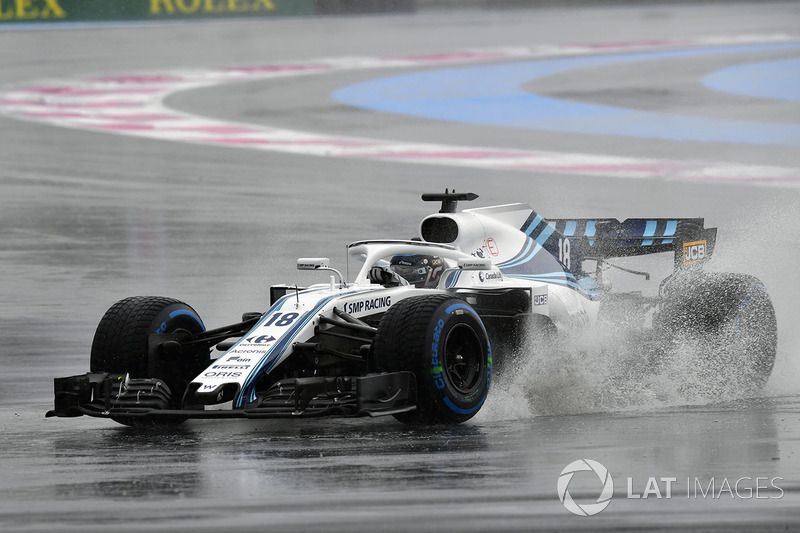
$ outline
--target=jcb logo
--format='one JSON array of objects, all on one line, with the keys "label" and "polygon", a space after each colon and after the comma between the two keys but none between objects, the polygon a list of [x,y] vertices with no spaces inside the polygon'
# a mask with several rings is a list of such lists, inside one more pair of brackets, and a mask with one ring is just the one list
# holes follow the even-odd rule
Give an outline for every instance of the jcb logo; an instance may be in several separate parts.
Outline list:
[{"label": "jcb logo", "polygon": [[706,257],[706,249],[707,241],[705,240],[685,243],[683,245],[684,264],[692,264],[704,260]]}]

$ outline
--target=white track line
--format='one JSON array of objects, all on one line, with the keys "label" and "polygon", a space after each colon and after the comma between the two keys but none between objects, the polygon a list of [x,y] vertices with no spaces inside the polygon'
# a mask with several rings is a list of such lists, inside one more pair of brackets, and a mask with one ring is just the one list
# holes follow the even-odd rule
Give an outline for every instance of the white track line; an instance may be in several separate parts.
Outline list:
[{"label": "white track line", "polygon": [[337,136],[217,120],[180,112],[165,106],[164,99],[177,92],[227,83],[353,70],[429,66],[505,60],[587,55],[752,43],[797,41],[800,35],[770,34],[680,40],[469,50],[438,54],[385,57],[356,57],[326,58],[314,61],[201,70],[179,70],[38,81],[0,91],[0,113],[18,119],[41,122],[64,127],[200,144],[245,148],[308,155],[444,165],[490,169],[595,176],[783,184],[800,184],[800,170],[779,167],[679,161],[545,151],[513,150],[385,141],[373,139]]}]

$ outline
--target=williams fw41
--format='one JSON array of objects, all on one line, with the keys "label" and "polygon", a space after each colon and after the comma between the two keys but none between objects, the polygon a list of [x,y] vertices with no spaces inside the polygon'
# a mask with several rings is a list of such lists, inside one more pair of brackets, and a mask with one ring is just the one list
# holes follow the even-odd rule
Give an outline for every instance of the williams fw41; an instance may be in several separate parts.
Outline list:
[{"label": "williams fw41", "polygon": [[[493,371],[502,370],[505,359],[525,357],[519,341],[534,332],[565,339],[605,327],[624,315],[639,317],[637,342],[642,348],[691,340],[702,343],[716,370],[707,380],[725,382],[734,379],[747,391],[762,387],[772,371],[777,342],[775,312],[763,284],[750,275],[710,272],[705,267],[715,248],[716,228],[705,228],[703,219],[545,219],[524,203],[457,211],[457,202],[477,199],[476,194],[423,194],[423,200],[441,202],[441,210],[422,219],[418,238],[409,241],[381,240],[354,242],[348,246],[347,271],[355,276],[344,276],[325,258],[300,258],[297,269],[327,273],[325,282],[306,286],[272,285],[270,306],[266,312],[245,313],[239,323],[207,330],[197,312],[185,303],[166,297],[129,297],[114,304],[100,320],[91,349],[89,374],[55,379],[55,408],[46,415],[69,417],[84,415],[109,418],[123,424],[178,423],[190,418],[294,418],[333,415],[345,416],[390,415],[410,424],[454,424],[475,416],[486,400]],[[653,296],[638,290],[612,290],[609,276],[613,271],[628,281],[651,277],[629,267],[625,261],[659,255],[667,258],[668,267]],[[666,350],[653,349],[642,355],[643,364],[658,365]]]}]

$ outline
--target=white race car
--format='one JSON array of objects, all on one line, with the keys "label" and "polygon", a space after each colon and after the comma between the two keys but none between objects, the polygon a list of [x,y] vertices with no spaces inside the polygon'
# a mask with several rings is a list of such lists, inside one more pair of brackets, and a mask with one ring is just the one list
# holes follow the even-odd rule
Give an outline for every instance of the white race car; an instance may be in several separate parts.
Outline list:
[{"label": "white race car", "polygon": [[[331,267],[328,258],[301,258],[297,269],[329,273],[327,282],[306,287],[281,285],[271,286],[271,305],[265,313],[246,313],[238,324],[207,330],[195,310],[178,300],[160,297],[130,297],[113,304],[99,323],[91,350],[90,373],[55,380],[55,408],[46,415],[107,417],[124,424],[178,423],[190,418],[258,418],[389,415],[411,424],[461,423],[475,415],[486,401],[492,375],[530,330],[565,337],[598,326],[598,318],[623,306],[641,316],[642,346],[662,346],[648,355],[666,356],[663,348],[678,336],[714,339],[708,351],[719,361],[720,375],[708,379],[728,379],[733,371],[743,386],[755,389],[765,384],[774,363],[777,340],[775,314],[763,284],[751,276],[707,272],[703,267],[715,248],[716,228],[704,228],[703,219],[545,219],[524,203],[457,211],[457,202],[477,199],[477,194],[423,194],[423,200],[441,202],[441,210],[422,219],[419,239],[362,241],[348,245],[347,276]],[[643,296],[641,291],[613,292],[603,274],[613,267],[634,276],[647,274],[610,263],[609,259],[663,253],[673,263],[656,296]]]}]

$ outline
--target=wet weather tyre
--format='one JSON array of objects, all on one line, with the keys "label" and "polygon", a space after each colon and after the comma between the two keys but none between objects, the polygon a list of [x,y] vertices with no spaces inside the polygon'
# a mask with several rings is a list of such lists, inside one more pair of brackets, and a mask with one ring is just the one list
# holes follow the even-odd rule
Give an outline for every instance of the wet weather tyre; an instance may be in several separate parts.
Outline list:
[{"label": "wet weather tyre", "polygon": [[390,308],[380,322],[373,346],[377,366],[380,370],[390,372],[407,370],[415,373],[417,388],[417,410],[395,415],[400,421],[414,425],[455,424],[466,421],[477,413],[485,401],[489,387],[491,372],[491,349],[485,327],[474,309],[461,299],[445,295],[429,295],[405,299]]},{"label": "wet weather tyre", "polygon": [[[207,349],[188,352],[170,353],[155,359],[149,353],[149,340],[151,335],[169,334],[186,335],[196,334],[205,330],[204,324],[194,309],[179,300],[164,297],[138,296],[123,299],[111,306],[100,321],[93,340],[90,359],[91,372],[106,372],[129,373],[131,378],[158,378],[164,381],[171,390],[171,408],[178,408],[188,382],[195,377],[198,367],[208,363],[209,353]],[[132,426],[131,419],[119,417],[115,421]],[[175,418],[173,422],[184,421]]]},{"label": "wet weather tyre", "polygon": [[696,361],[700,365],[706,364],[711,367],[704,377],[713,388],[735,388],[742,393],[754,393],[763,387],[769,379],[774,365],[777,348],[777,327],[775,311],[769,296],[762,282],[752,276],[730,273],[702,272],[691,276],[685,276],[668,285],[657,325],[665,329],[665,335],[682,342],[689,341],[699,348],[703,360]]}]

